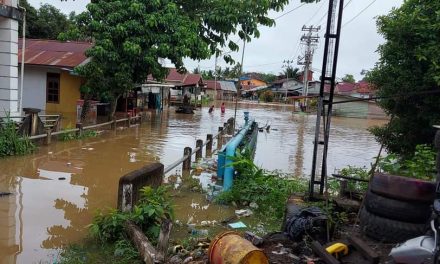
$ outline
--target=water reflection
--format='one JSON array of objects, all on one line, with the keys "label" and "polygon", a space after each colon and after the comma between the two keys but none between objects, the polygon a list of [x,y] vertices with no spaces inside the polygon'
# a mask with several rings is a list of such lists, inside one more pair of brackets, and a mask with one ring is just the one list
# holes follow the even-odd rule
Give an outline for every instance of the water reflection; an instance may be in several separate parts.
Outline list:
[{"label": "water reflection", "polygon": [[[13,192],[10,196],[0,197],[0,263],[29,263],[36,260],[50,260],[58,253],[55,249],[79,240],[87,234],[85,226],[89,224],[96,210],[116,206],[118,181],[121,176],[148,163],[159,161],[165,164],[170,164],[182,156],[184,146],[194,147],[197,138],[206,139],[206,134],[216,134],[221,125],[234,115],[231,105],[227,105],[226,113],[222,115],[218,107],[209,115],[206,107],[194,115],[176,114],[172,109],[163,113],[152,113],[149,121],[138,127],[105,132],[100,137],[81,141],[59,142],[48,147],[42,146],[36,154],[23,157],[13,157],[0,160],[0,192]],[[237,115],[241,121],[243,114],[243,110],[250,111],[252,117],[262,124],[270,123],[273,131],[259,133],[255,161],[266,169],[277,169],[300,176],[310,174],[312,144],[315,118],[312,116],[293,114],[290,107],[282,106],[264,106],[241,104]],[[334,118],[331,134],[329,157],[329,171],[350,164],[367,165],[377,153],[379,147],[365,129],[376,122],[364,120]],[[216,221],[234,214],[231,208],[210,205],[203,195],[177,189],[172,193],[176,202],[176,216],[182,223],[191,222]],[[168,182],[177,186],[189,180],[190,175],[176,176],[172,173],[166,177]],[[201,175],[205,188],[209,187],[209,175]],[[175,227],[179,231],[186,232],[185,227]],[[180,174],[180,167],[172,171]]]}]

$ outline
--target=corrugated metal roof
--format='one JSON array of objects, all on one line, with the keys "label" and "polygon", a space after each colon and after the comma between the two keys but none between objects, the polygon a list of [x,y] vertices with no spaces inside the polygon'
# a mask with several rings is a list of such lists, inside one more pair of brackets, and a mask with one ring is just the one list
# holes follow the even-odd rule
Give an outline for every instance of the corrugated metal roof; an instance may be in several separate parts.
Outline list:
[{"label": "corrugated metal roof", "polygon": [[225,81],[219,81],[220,85],[221,85],[221,89],[225,91],[237,92],[237,89],[234,83],[235,82]]},{"label": "corrugated metal roof", "polygon": [[[31,39],[26,39],[25,60],[25,64],[58,67],[73,68],[85,62],[87,59],[84,52],[92,46],[92,44],[87,42],[64,42],[53,40]],[[18,53],[19,63],[21,63],[22,41],[23,40],[19,39],[19,51]]]}]

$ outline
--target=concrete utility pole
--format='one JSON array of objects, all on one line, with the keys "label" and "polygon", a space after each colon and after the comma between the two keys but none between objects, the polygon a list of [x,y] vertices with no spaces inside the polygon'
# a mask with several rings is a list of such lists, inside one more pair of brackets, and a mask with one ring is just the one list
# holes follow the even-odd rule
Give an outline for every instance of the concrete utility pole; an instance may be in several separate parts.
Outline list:
[{"label": "concrete utility pole", "polygon": [[218,56],[216,52],[215,61],[214,76],[215,79],[213,80],[215,81],[214,84],[214,91],[215,89],[214,96],[214,102],[218,99],[217,92],[217,64]]},{"label": "concrete utility pole", "polygon": [[298,65],[304,65],[303,78],[304,87],[302,95],[307,97],[308,93],[308,84],[309,80],[308,79],[310,68],[312,64],[314,51],[319,41],[319,37],[317,34],[312,36],[313,32],[317,32],[320,30],[320,26],[316,27],[310,26],[308,27],[304,25],[302,28],[302,31],[307,32],[301,38],[301,44],[305,46],[305,52],[303,56],[298,56]]},{"label": "concrete utility pole", "polygon": [[288,90],[289,73],[289,70],[294,68],[291,68],[291,64],[293,63],[293,60],[284,60],[283,62],[283,66],[281,67],[286,68],[286,85],[285,98],[285,102],[287,102]]}]

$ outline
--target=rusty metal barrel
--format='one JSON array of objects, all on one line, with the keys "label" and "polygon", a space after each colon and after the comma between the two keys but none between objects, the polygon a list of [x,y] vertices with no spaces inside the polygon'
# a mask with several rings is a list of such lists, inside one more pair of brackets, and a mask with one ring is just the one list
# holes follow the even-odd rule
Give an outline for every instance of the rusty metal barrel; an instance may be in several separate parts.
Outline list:
[{"label": "rusty metal barrel", "polygon": [[239,233],[231,231],[227,231],[220,234],[211,242],[208,253],[209,259],[209,264],[268,264],[269,262],[266,256],[262,250],[257,248],[249,241],[241,237]]}]

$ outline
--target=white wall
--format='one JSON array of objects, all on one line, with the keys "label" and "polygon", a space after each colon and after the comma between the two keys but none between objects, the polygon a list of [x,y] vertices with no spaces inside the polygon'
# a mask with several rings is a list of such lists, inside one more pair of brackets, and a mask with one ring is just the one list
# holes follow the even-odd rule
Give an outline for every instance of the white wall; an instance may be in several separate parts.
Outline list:
[{"label": "white wall", "polygon": [[[45,113],[46,101],[46,90],[47,72],[54,72],[59,73],[59,71],[54,69],[48,69],[43,67],[39,67],[29,66],[25,65],[24,70],[23,100],[23,108],[35,108],[40,109]],[[21,80],[19,77],[18,83],[20,88]],[[19,68],[19,76],[21,76],[21,68]]]},{"label": "white wall", "polygon": [[17,58],[18,50],[18,21],[9,18],[0,17],[0,116],[4,116],[6,112],[11,112],[11,115],[16,115],[18,110],[18,72],[17,68],[18,64]]}]

